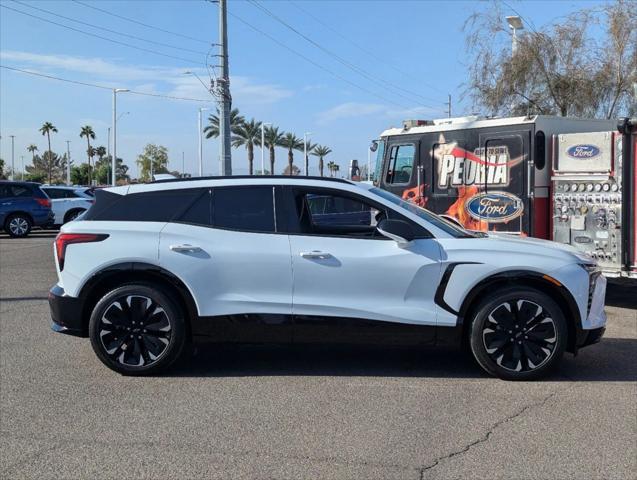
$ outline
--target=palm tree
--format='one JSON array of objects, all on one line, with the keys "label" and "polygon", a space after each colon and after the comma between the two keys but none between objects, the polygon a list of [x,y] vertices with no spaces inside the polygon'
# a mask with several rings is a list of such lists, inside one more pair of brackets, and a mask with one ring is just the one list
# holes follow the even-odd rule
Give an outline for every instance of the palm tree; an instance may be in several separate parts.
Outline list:
[{"label": "palm tree", "polygon": [[38,147],[34,144],[30,144],[27,148],[27,152],[28,150],[31,154],[32,152],[32,162],[34,166],[35,164],[35,152],[38,151]]},{"label": "palm tree", "polygon": [[100,146],[95,149],[95,155],[99,156],[98,157],[98,161],[101,162],[106,154],[107,152],[106,148],[104,146]]},{"label": "palm tree", "polygon": [[232,146],[236,148],[245,145],[248,155],[249,175],[253,175],[254,151],[254,145],[260,146],[261,140],[261,122],[256,121],[254,118],[249,121],[245,121],[240,124],[233,133],[232,140]]},{"label": "palm tree", "polygon": [[90,143],[90,140],[97,138],[91,126],[87,125],[81,128],[80,138],[86,137],[87,141],[87,147],[88,167],[89,165],[88,172],[88,182],[91,186],[91,170],[90,172],[91,164],[91,158],[95,155],[91,155],[92,151]]},{"label": "palm tree", "polygon": [[[206,135],[206,139],[213,138],[217,138],[219,135],[219,113],[217,110],[217,114],[209,115],[209,125],[205,127],[203,131]],[[230,115],[230,121],[231,133],[235,134],[238,127],[245,122],[244,117],[239,114],[239,110],[235,108],[231,110]]]},{"label": "palm tree", "polygon": [[45,122],[39,130],[42,135],[47,135],[48,145],[48,156],[46,166],[47,164],[48,183],[51,184],[52,168],[52,161],[51,142],[50,137],[51,133],[57,133],[58,131],[56,127],[50,122]]},{"label": "palm tree", "polygon": [[328,162],[328,169],[330,172],[330,177],[334,177],[335,174],[340,170],[340,166],[334,162],[333,161],[329,161],[331,162]]},{"label": "palm tree", "polygon": [[324,157],[333,152],[330,148],[326,146],[316,145],[312,151],[311,154],[319,158],[319,164],[318,164],[320,176],[323,177],[324,163]]},{"label": "palm tree", "polygon": [[278,127],[269,126],[264,129],[264,145],[268,148],[269,152],[270,168],[270,174],[274,176],[275,152],[275,147],[282,146],[283,137],[284,137],[283,133],[279,131]]},{"label": "palm tree", "polygon": [[291,175],[293,174],[293,165],[294,157],[293,151],[303,149],[304,144],[303,140],[292,133],[288,132],[284,134],[280,145],[288,150],[288,174]]}]

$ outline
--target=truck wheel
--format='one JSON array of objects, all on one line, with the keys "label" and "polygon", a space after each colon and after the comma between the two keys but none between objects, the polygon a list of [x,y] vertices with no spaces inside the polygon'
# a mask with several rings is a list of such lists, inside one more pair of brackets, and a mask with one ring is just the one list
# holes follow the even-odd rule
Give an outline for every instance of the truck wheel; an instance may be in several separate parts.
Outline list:
[{"label": "truck wheel", "polygon": [[475,315],[470,326],[470,347],[475,359],[482,368],[492,375],[509,380],[528,380],[540,378],[555,368],[562,358],[567,342],[568,331],[565,318],[561,309],[550,296],[540,291],[526,287],[512,287],[492,293],[482,300],[474,311]]},{"label": "truck wheel", "polygon": [[89,335],[93,349],[100,360],[111,369],[125,375],[142,375],[155,374],[168,367],[180,357],[185,344],[186,334],[184,315],[170,295],[150,284],[130,284],[115,289],[105,295],[94,307],[89,324]]},{"label": "truck wheel", "polygon": [[32,227],[32,222],[29,216],[21,213],[17,213],[12,215],[6,220],[4,229],[11,237],[18,238],[23,238],[27,236],[30,232]]}]

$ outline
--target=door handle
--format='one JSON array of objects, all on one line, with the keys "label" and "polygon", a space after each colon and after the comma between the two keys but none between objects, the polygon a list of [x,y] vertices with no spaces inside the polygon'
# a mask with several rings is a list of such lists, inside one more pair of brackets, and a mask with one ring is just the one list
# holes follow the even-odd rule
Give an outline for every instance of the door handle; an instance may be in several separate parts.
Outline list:
[{"label": "door handle", "polygon": [[198,252],[202,250],[200,247],[187,244],[183,244],[179,245],[170,245],[169,248],[171,251],[185,253],[191,253]]},{"label": "door handle", "polygon": [[315,259],[327,259],[331,257],[331,254],[324,252],[319,251],[317,250],[313,250],[315,251],[307,252],[301,252],[300,255],[302,258]]}]

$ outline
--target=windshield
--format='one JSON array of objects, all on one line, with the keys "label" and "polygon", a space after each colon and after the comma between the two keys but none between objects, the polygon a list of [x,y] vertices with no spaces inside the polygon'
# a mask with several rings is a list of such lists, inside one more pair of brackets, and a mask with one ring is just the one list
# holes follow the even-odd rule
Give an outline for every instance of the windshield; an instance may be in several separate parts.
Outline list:
[{"label": "windshield", "polygon": [[472,233],[425,209],[414,204],[406,201],[394,194],[382,189],[374,187],[369,190],[371,192],[387,200],[417,216],[425,220],[447,233],[457,238],[473,238],[477,236]]}]

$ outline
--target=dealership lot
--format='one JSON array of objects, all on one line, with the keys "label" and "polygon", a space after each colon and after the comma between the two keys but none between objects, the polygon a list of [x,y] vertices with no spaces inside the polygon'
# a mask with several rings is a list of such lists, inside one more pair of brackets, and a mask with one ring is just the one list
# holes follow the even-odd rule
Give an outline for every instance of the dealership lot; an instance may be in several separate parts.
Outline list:
[{"label": "dealership lot", "polygon": [[608,300],[609,327],[603,343],[584,349],[577,358],[567,355],[561,369],[548,380],[535,383],[510,383],[486,377],[469,357],[451,351],[356,348],[232,347],[206,349],[161,377],[125,378],[105,368],[94,355],[88,341],[50,332],[46,291],[56,281],[50,246],[56,233],[36,232],[29,238],[15,241],[0,234],[0,478],[136,478],[461,478],[635,478],[637,470],[637,302],[634,286],[610,285]]}]

